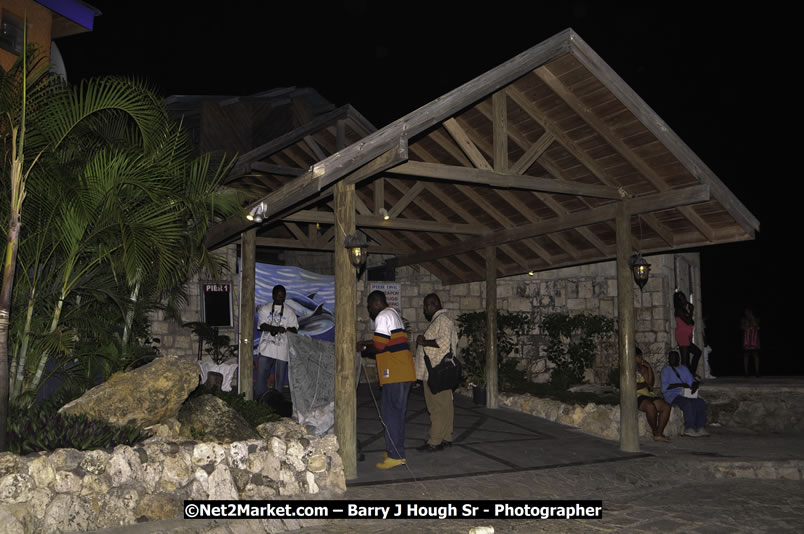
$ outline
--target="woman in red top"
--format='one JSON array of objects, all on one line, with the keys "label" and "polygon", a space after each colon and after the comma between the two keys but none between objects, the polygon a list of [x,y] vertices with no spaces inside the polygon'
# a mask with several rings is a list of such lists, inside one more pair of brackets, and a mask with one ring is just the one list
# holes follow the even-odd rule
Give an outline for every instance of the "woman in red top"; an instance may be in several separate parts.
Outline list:
[{"label": "woman in red top", "polygon": [[[683,292],[677,291],[674,296],[674,312],[676,323],[675,338],[678,345],[681,358],[681,363],[687,367],[693,375],[697,374],[697,367],[702,353],[701,349],[692,342],[692,337],[694,328],[693,311],[693,306],[687,299]],[[690,362],[690,355],[692,355],[692,359]]]},{"label": "woman in red top", "polygon": [[756,316],[751,308],[746,308],[741,323],[741,328],[743,332],[743,337],[744,373],[747,378],[749,376],[748,369],[749,358],[753,355],[755,376],[759,377],[759,352],[760,348],[759,329],[759,320]]}]

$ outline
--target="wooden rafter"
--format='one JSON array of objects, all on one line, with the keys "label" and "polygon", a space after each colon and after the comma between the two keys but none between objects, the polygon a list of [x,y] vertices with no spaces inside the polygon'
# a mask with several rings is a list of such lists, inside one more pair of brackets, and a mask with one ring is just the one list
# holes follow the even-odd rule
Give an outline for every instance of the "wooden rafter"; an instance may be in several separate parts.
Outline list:
[{"label": "wooden rafter", "polygon": [[[506,90],[513,101],[534,120],[547,132],[554,136],[555,140],[603,183],[609,184],[607,177],[600,171],[597,164],[591,158],[587,156],[583,150],[550,119],[530,102],[519,90],[512,86]],[[646,219],[646,223],[650,225],[658,235],[667,237],[668,233],[657,220]],[[557,167],[554,166],[551,171],[556,172]],[[672,242],[667,243],[672,246]]]},{"label": "wooden rafter", "polygon": [[[470,251],[520,240],[611,220],[616,216],[616,202],[601,207],[549,220],[497,231],[478,238],[466,241],[436,250],[424,251],[399,259],[399,266],[430,261],[437,258]],[[709,188],[705,186],[697,186],[681,190],[656,194],[623,201],[627,213],[632,215],[709,201],[710,196]]]},{"label": "wooden rafter", "polygon": [[[406,218],[393,218],[386,220],[363,209],[357,211],[364,214],[356,216],[356,223],[359,228],[365,227],[392,230],[397,230],[468,235],[481,235],[487,233],[488,229],[482,225],[472,224],[463,224],[440,221],[417,220]],[[321,223],[334,224],[334,214],[330,212],[320,211],[303,210],[289,215],[282,219],[285,223],[296,222]],[[363,201],[357,201],[365,207]]]},{"label": "wooden rafter", "polygon": [[558,179],[550,179],[519,175],[480,168],[470,168],[412,161],[408,161],[385,172],[392,174],[401,174],[429,178],[457,183],[465,183],[483,185],[504,189],[516,189],[546,192],[579,196],[587,196],[618,200],[623,198],[622,190],[613,187],[579,183]]},{"label": "wooden rafter", "polygon": [[[670,189],[652,168],[640,158],[615,135],[606,124],[587,108],[547,67],[543,66],[533,72],[549,87],[560,96],[569,107],[584,119],[586,123],[602,137],[619,155],[639,172],[659,191],[666,191]],[[714,237],[710,228],[691,207],[681,207],[679,211],[711,242]],[[672,234],[661,227],[659,222],[649,216],[644,220],[660,235],[672,245]]]}]

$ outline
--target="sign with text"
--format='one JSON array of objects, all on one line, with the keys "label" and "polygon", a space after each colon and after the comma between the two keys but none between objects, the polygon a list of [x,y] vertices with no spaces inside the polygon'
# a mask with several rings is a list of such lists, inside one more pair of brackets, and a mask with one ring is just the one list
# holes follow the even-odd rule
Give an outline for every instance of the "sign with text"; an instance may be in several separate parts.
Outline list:
[{"label": "sign with text", "polygon": [[208,326],[223,327],[233,327],[232,299],[232,284],[228,282],[202,282],[202,319]]},{"label": "sign with text", "polygon": [[370,282],[369,293],[378,290],[384,292],[386,296],[386,299],[389,305],[401,313],[402,312],[401,299],[401,284],[393,282]]}]

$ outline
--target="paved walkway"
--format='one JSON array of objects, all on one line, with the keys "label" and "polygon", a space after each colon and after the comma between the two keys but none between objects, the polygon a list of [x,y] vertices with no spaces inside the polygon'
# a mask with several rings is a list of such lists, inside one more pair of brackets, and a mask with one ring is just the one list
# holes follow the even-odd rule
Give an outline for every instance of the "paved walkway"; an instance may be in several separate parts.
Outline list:
[{"label": "paved walkway", "polygon": [[238,534],[292,530],[300,534],[326,534],[357,531],[363,534],[399,532],[444,533],[467,533],[476,526],[492,526],[497,533],[584,532],[669,533],[804,532],[804,435],[767,435],[714,428],[708,438],[676,438],[669,443],[641,442],[641,454],[620,453],[618,443],[591,437],[568,427],[510,411],[477,407],[466,397],[456,395],[456,430],[453,447],[438,453],[420,453],[412,449],[426,437],[427,419],[420,390],[411,393],[407,430],[408,466],[382,472],[372,466],[382,457],[383,439],[370,391],[361,385],[358,410],[359,436],[368,458],[358,465],[358,479],[350,481],[343,499],[351,501],[374,499],[399,500],[475,500],[593,499],[603,501],[603,520],[557,520],[521,519],[499,520],[338,520],[304,523],[294,522],[262,524],[257,521],[163,521],[103,530],[104,534],[187,534],[191,533]]}]

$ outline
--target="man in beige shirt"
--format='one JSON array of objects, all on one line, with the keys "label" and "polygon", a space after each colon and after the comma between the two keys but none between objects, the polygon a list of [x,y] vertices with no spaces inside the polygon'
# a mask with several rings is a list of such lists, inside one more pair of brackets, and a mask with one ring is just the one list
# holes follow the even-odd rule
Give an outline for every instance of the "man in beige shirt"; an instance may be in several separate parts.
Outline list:
[{"label": "man in beige shirt", "polygon": [[453,399],[453,392],[449,390],[442,391],[436,394],[432,393],[427,383],[428,373],[424,358],[428,357],[432,366],[437,366],[449,352],[457,350],[458,337],[454,323],[447,314],[447,310],[443,309],[439,297],[432,292],[424,298],[424,313],[430,324],[423,334],[418,336],[416,342],[417,346],[415,362],[417,379],[422,380],[426,405],[431,418],[431,425],[429,439],[416,450],[430,452],[440,451],[452,445],[453,420],[454,416]]}]

